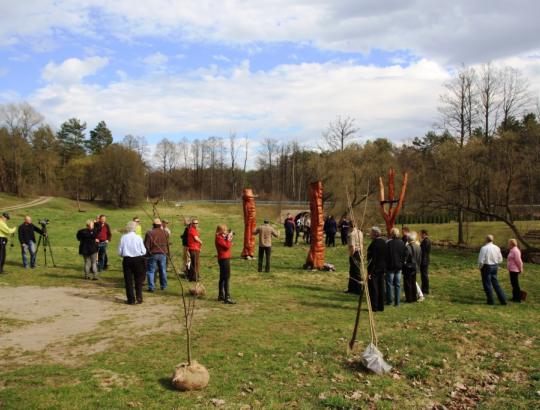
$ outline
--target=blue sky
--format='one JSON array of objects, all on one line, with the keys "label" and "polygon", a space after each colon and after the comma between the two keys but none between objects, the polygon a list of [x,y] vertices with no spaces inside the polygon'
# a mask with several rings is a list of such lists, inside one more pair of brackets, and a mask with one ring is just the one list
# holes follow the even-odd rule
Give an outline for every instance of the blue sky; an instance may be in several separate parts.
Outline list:
[{"label": "blue sky", "polygon": [[213,135],[226,137],[230,132],[249,135],[255,146],[262,138],[271,137],[283,141],[298,140],[306,145],[317,146],[325,126],[339,115],[355,117],[359,130],[359,139],[386,137],[398,142],[423,134],[438,121],[437,107],[443,84],[461,64],[477,65],[490,61],[519,68],[529,80],[536,96],[540,80],[540,39],[535,18],[540,12],[537,2],[522,0],[511,6],[507,2],[463,1],[448,2],[420,0],[359,1],[338,0],[331,2],[298,0],[267,2],[234,0],[229,2],[202,1],[198,2],[155,0],[140,2],[92,0],[70,1],[29,0],[18,3],[0,0],[0,97],[0,103],[29,101],[54,128],[72,116],[87,121],[89,129],[104,119],[118,141],[126,134],[144,135],[152,145],[163,137],[191,139]]}]

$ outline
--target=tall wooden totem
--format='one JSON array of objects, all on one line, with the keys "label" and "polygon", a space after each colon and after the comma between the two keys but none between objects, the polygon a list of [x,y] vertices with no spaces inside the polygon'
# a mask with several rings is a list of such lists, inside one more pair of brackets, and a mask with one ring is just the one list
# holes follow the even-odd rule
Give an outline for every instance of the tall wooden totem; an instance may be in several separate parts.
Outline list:
[{"label": "tall wooden totem", "polygon": [[255,197],[253,193],[252,189],[244,189],[242,197],[243,201],[243,209],[245,230],[244,231],[244,240],[243,249],[241,255],[242,258],[252,258],[254,255],[255,243],[255,239],[253,233],[256,227]]},{"label": "tall wooden totem", "polygon": [[310,249],[307,256],[305,267],[313,269],[322,269],[324,264],[324,257],[325,247],[323,237],[324,214],[323,211],[323,187],[321,181],[317,181],[310,184],[310,196],[311,230],[311,238]]},{"label": "tall wooden totem", "polygon": [[[384,185],[382,177],[379,178],[380,192],[380,210],[385,222],[388,236],[390,236],[390,230],[394,227],[395,221],[403,204],[408,181],[408,172],[404,173],[403,181],[399,197],[396,201],[394,197],[395,193],[395,170],[391,168],[388,175],[388,199],[385,201],[385,194]],[[388,210],[384,209],[386,204],[389,204]]]}]

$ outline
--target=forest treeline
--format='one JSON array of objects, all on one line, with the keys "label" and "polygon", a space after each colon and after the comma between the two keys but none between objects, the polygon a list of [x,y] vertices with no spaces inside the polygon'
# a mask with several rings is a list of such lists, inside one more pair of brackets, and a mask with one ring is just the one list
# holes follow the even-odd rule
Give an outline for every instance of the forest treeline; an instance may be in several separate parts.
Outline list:
[{"label": "forest treeline", "polygon": [[479,68],[463,67],[445,84],[439,107],[440,116],[432,130],[403,144],[395,144],[385,138],[363,141],[360,133],[361,125],[352,117],[337,117],[321,134],[319,147],[307,147],[298,142],[281,142],[273,138],[264,138],[257,148],[250,147],[250,138],[232,133],[225,138],[217,137],[175,141],[165,138],[158,143],[151,158],[147,157],[148,146],[144,137],[127,135],[119,142],[113,142],[112,134],[103,120],[88,132],[86,122],[76,118],[67,119],[57,131],[47,125],[43,116],[27,103],[13,103],[0,106],[0,190],[22,196],[33,194],[62,195],[81,200],[103,200],[120,207],[132,205],[146,197],[176,200],[195,199],[238,199],[244,187],[251,187],[261,199],[307,201],[310,182],[321,179],[325,187],[325,200],[333,204],[336,213],[346,209],[345,193],[348,189],[354,207],[359,207],[366,198],[366,190],[375,201],[379,176],[384,176],[392,166],[401,174],[407,170],[410,182],[406,200],[406,212],[419,214],[452,213],[460,223],[459,241],[463,241],[462,222],[469,215],[506,222],[526,247],[532,246],[515,227],[514,220],[539,213],[535,205],[540,204],[540,129],[537,100],[526,78],[516,69],[486,64]]}]

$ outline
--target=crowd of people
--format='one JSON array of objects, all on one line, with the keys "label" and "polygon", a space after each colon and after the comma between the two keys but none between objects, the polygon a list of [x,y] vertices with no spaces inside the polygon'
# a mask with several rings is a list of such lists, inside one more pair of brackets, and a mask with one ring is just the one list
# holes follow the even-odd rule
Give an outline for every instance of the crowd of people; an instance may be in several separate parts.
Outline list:
[{"label": "crowd of people", "polygon": [[[430,293],[429,272],[431,243],[427,230],[421,230],[420,235],[404,226],[401,235],[398,228],[393,228],[388,238],[383,237],[381,229],[375,225],[369,232],[371,240],[366,252],[367,268],[367,283],[373,312],[383,312],[386,305],[399,306],[403,286],[405,303],[412,303],[424,300]],[[167,266],[170,260],[171,233],[168,221],[155,218],[151,229],[143,234],[140,218],[134,217],[127,225],[119,242],[118,253],[121,257],[128,304],[138,304],[143,302],[142,289],[146,281],[148,292],[156,292],[155,276],[158,272],[159,288],[164,291],[167,287]],[[99,215],[93,220],[88,220],[85,227],[77,232],[76,237],[79,242],[79,253],[83,258],[83,275],[84,279],[99,280],[100,273],[108,269],[108,247],[113,233],[105,215]],[[361,260],[363,249],[363,234],[347,216],[343,215],[338,224],[333,216],[325,217],[324,228],[326,246],[335,246],[335,236],[339,230],[341,243],[347,245],[349,253],[349,276],[347,293],[361,294],[364,284],[361,275]],[[0,217],[0,274],[5,266],[7,239],[17,231],[20,244],[23,268],[36,268],[36,234],[47,237],[45,226],[39,227],[33,224],[31,216],[26,215],[20,227],[10,228],[7,223],[10,219],[9,213],[4,212]],[[507,303],[507,298],[499,283],[497,275],[499,267],[503,260],[500,248],[494,244],[494,237],[488,234],[478,256],[478,264],[488,305],[494,303],[493,290],[502,306]],[[199,221],[196,217],[184,220],[184,231],[181,237],[183,252],[182,273],[191,282],[200,282],[200,255],[203,243],[199,231]],[[228,304],[235,304],[230,294],[231,254],[234,234],[224,223],[216,227],[215,244],[219,269],[218,300]],[[279,238],[279,233],[266,218],[252,233],[259,237],[257,272],[271,272],[272,238]],[[512,301],[520,302],[524,296],[519,284],[519,276],[523,269],[523,263],[517,241],[510,238],[507,262],[512,288]],[[295,233],[297,242],[299,233],[304,232],[304,241],[309,242],[305,227],[310,225],[310,214],[304,211],[295,218],[289,213],[284,221],[285,235],[285,246],[292,247]],[[416,281],[419,274],[420,284]]]}]

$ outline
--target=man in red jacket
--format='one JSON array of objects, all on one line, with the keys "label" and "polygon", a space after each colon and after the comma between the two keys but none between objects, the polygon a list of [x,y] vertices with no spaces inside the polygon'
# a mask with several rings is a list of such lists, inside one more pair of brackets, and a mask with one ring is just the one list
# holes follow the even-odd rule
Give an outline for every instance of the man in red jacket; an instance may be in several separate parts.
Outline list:
[{"label": "man in red jacket", "polygon": [[198,228],[199,222],[197,218],[194,218],[188,230],[188,236],[187,241],[188,245],[188,249],[190,256],[191,261],[190,268],[188,273],[188,277],[189,281],[198,281],[200,274],[199,270],[200,256],[200,252],[202,245],[202,241],[199,235]]},{"label": "man in red jacket", "polygon": [[233,232],[228,230],[226,225],[221,224],[217,226],[216,233],[215,243],[220,271],[219,286],[219,292],[218,301],[222,301],[226,304],[236,304],[230,297],[229,289],[230,269],[231,252]]},{"label": "man in red jacket", "polygon": [[98,245],[98,273],[108,269],[108,263],[107,248],[110,241],[112,237],[111,229],[109,225],[106,221],[106,215],[99,215],[98,220],[94,228],[96,231],[96,238]]}]

